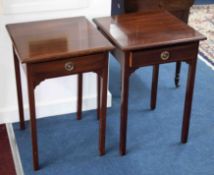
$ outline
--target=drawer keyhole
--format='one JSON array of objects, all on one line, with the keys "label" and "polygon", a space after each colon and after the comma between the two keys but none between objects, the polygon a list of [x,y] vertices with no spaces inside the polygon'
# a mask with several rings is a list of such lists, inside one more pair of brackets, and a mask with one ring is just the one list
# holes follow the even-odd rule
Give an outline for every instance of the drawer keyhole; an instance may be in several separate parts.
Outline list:
[{"label": "drawer keyhole", "polygon": [[163,51],[160,56],[163,61],[164,59],[164,61],[169,59],[170,57],[170,53],[167,51]]},{"label": "drawer keyhole", "polygon": [[64,67],[66,68],[64,69],[70,72],[73,70],[74,70],[74,64],[72,62],[68,62],[64,64],[66,65]]}]

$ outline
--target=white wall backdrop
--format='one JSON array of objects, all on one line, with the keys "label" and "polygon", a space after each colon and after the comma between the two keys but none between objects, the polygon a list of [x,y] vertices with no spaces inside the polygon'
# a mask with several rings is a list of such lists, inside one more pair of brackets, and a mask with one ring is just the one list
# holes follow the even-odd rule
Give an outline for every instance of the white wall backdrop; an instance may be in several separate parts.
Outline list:
[{"label": "white wall backdrop", "polygon": [[[110,15],[111,7],[111,1],[108,0],[60,0],[61,4],[64,1],[64,7],[62,6],[58,7],[53,5],[47,6],[49,8],[40,8],[43,6],[42,2],[53,2],[49,0],[38,0],[39,4],[36,6],[32,6],[29,4],[25,6],[24,4],[32,0],[0,0],[0,72],[0,123],[18,121],[18,114],[17,99],[15,81],[15,77],[11,42],[5,28],[5,24],[17,22],[40,20],[68,17],[77,16],[85,16],[90,19],[96,17]],[[68,77],[47,80],[41,83],[36,89],[35,93],[37,109],[37,117],[43,117],[67,113],[74,112],[76,111],[76,76],[70,76]],[[83,110],[96,109],[96,75],[93,73],[84,74],[84,89]],[[25,118],[29,119],[26,77],[22,71],[23,90],[25,109]],[[111,95],[109,92],[108,97],[108,106],[111,106]],[[10,6],[10,4],[15,6],[20,3],[19,9],[13,10],[14,6]],[[57,4],[58,0],[54,0]],[[31,2],[37,2],[35,0]]]},{"label": "white wall backdrop", "polygon": [[64,10],[70,10],[75,9],[86,8],[89,6],[90,2],[90,0],[48,0],[7,0],[3,0],[4,8],[4,12],[8,14],[13,13],[11,14],[18,13],[32,12],[45,11]]}]

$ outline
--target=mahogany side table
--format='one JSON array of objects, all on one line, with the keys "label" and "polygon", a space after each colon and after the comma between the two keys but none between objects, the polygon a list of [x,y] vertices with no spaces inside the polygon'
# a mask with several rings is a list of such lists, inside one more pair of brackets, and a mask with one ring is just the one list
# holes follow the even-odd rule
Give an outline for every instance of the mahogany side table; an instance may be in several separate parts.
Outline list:
[{"label": "mahogany side table", "polygon": [[122,87],[121,96],[120,137],[120,152],[123,156],[126,152],[127,119],[128,109],[129,79],[130,75],[138,68],[146,66],[153,66],[153,75],[151,95],[151,109],[155,109],[156,105],[156,101],[158,81],[159,64],[162,64],[172,62],[182,61],[186,62],[189,66],[186,94],[184,109],[182,133],[181,139],[182,143],[187,143],[191,110],[196,66],[199,41],[206,39],[205,37],[166,11],[158,10],[160,11],[146,12],[142,12],[126,14],[116,16],[99,18],[95,19],[94,20],[98,28],[117,48],[112,53],[121,65],[121,89]]},{"label": "mahogany side table", "polygon": [[[190,7],[194,4],[194,0],[124,0],[124,5],[125,13],[135,12],[139,12],[139,11],[143,12],[151,10],[160,9],[165,9],[186,23],[188,23],[188,20],[190,11]],[[175,79],[174,79],[176,87],[179,87],[180,74],[181,66],[181,62],[177,62],[176,64]]]},{"label": "mahogany side table", "polygon": [[85,17],[73,17],[75,18],[70,18],[33,22],[10,24],[6,26],[13,44],[14,60],[15,66],[18,100],[20,123],[20,128],[25,129],[23,109],[22,92],[20,72],[19,62],[21,62],[27,75],[28,91],[30,111],[30,117],[32,140],[33,164],[35,170],[39,170],[39,162],[37,138],[36,113],[35,108],[34,89],[45,79],[76,74],[78,74],[78,94],[77,117],[79,119],[81,118],[82,96],[82,74],[85,72],[95,72],[98,76],[99,86],[101,94],[98,95],[99,101],[98,114],[100,115],[99,146],[100,155],[105,154],[105,139],[106,117],[107,90],[108,72],[108,52],[113,49],[112,44],[96,29],[92,25]]}]

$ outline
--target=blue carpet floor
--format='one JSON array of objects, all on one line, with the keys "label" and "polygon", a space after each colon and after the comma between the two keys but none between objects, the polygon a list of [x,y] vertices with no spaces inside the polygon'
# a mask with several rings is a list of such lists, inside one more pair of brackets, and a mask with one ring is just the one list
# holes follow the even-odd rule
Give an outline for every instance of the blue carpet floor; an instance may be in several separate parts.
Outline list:
[{"label": "blue carpet floor", "polygon": [[195,0],[195,4],[214,4],[214,0]]},{"label": "blue carpet floor", "polygon": [[175,64],[161,65],[160,70],[157,107],[155,111],[150,111],[149,107],[151,79],[151,67],[140,69],[131,76],[130,89],[127,156],[120,157],[118,149],[119,133],[119,113],[120,101],[119,74],[120,68],[118,63],[114,59],[110,59],[110,87],[113,97],[113,106],[108,109],[106,147],[107,152],[105,156],[99,158],[98,151],[98,122],[96,119],[96,111],[88,111],[84,113],[82,121],[77,121],[74,114],[63,115],[40,119],[38,121],[39,152],[41,169],[35,173],[32,168],[31,146],[29,124],[28,122],[26,131],[19,131],[17,123],[14,126],[15,133],[19,148],[24,169],[26,175],[38,174],[39,175],[140,175],[214,175],[214,72],[201,61],[198,62],[197,76],[196,80],[190,132],[189,142],[184,145],[180,144],[180,136],[186,80],[187,66],[184,62],[182,65],[181,82],[181,87],[176,89],[174,85],[174,78]]}]

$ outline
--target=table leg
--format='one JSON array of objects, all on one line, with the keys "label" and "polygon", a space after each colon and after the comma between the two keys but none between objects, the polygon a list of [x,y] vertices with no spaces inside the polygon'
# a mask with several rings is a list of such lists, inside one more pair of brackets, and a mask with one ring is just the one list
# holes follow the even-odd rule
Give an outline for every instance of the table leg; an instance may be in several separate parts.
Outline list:
[{"label": "table leg", "polygon": [[153,67],[153,71],[152,86],[151,97],[151,101],[150,106],[153,111],[156,107],[157,92],[158,84],[159,68],[159,65],[154,65]]},{"label": "table leg", "polygon": [[97,75],[97,120],[99,120],[100,112],[100,100],[101,94],[100,96],[101,91],[100,87],[101,89],[100,82],[101,84],[101,79],[99,75]]},{"label": "table leg", "polygon": [[107,101],[107,94],[108,76],[108,59],[106,59],[106,62],[104,70],[102,71],[101,80],[101,89],[100,108],[101,106],[100,113],[100,117],[99,124],[100,122],[99,135],[99,145],[100,155],[104,155],[105,153],[105,144],[106,126],[106,119]]},{"label": "table leg", "polygon": [[77,99],[78,97],[77,102],[77,120],[81,120],[82,108],[82,98],[83,84],[83,74],[81,73],[79,73],[77,79],[78,77],[78,81],[77,92],[78,94],[77,97],[78,95]]},{"label": "table leg", "polygon": [[176,87],[179,87],[180,74],[181,66],[181,62],[176,62],[176,66],[175,79],[175,83]]},{"label": "table leg", "polygon": [[29,100],[30,114],[31,132],[32,145],[33,161],[34,170],[38,170],[39,168],[38,148],[37,139],[37,128],[36,117],[35,104],[34,89],[35,87],[33,78],[32,78],[30,69],[27,64],[27,72],[28,90],[28,96]]},{"label": "table leg", "polygon": [[22,93],[21,78],[19,63],[18,57],[17,56],[15,52],[15,49],[13,48],[14,63],[15,67],[16,84],[17,92],[18,101],[19,117],[19,121],[20,129],[25,129],[24,115],[23,104]]},{"label": "table leg", "polygon": [[124,61],[124,65],[122,65],[121,70],[122,71],[121,74],[122,75],[121,80],[121,108],[120,125],[120,153],[121,155],[125,155],[126,153],[126,146],[127,128],[127,123],[128,107],[128,103],[129,85],[129,70],[127,64],[128,64],[127,61],[129,59],[125,59]]},{"label": "table leg", "polygon": [[181,141],[182,143],[186,143],[188,139],[189,127],[191,115],[192,101],[194,89],[195,74],[196,70],[196,66],[197,60],[195,60],[190,63],[189,64],[188,76],[186,92],[185,102],[184,109],[183,121],[182,130]]}]

